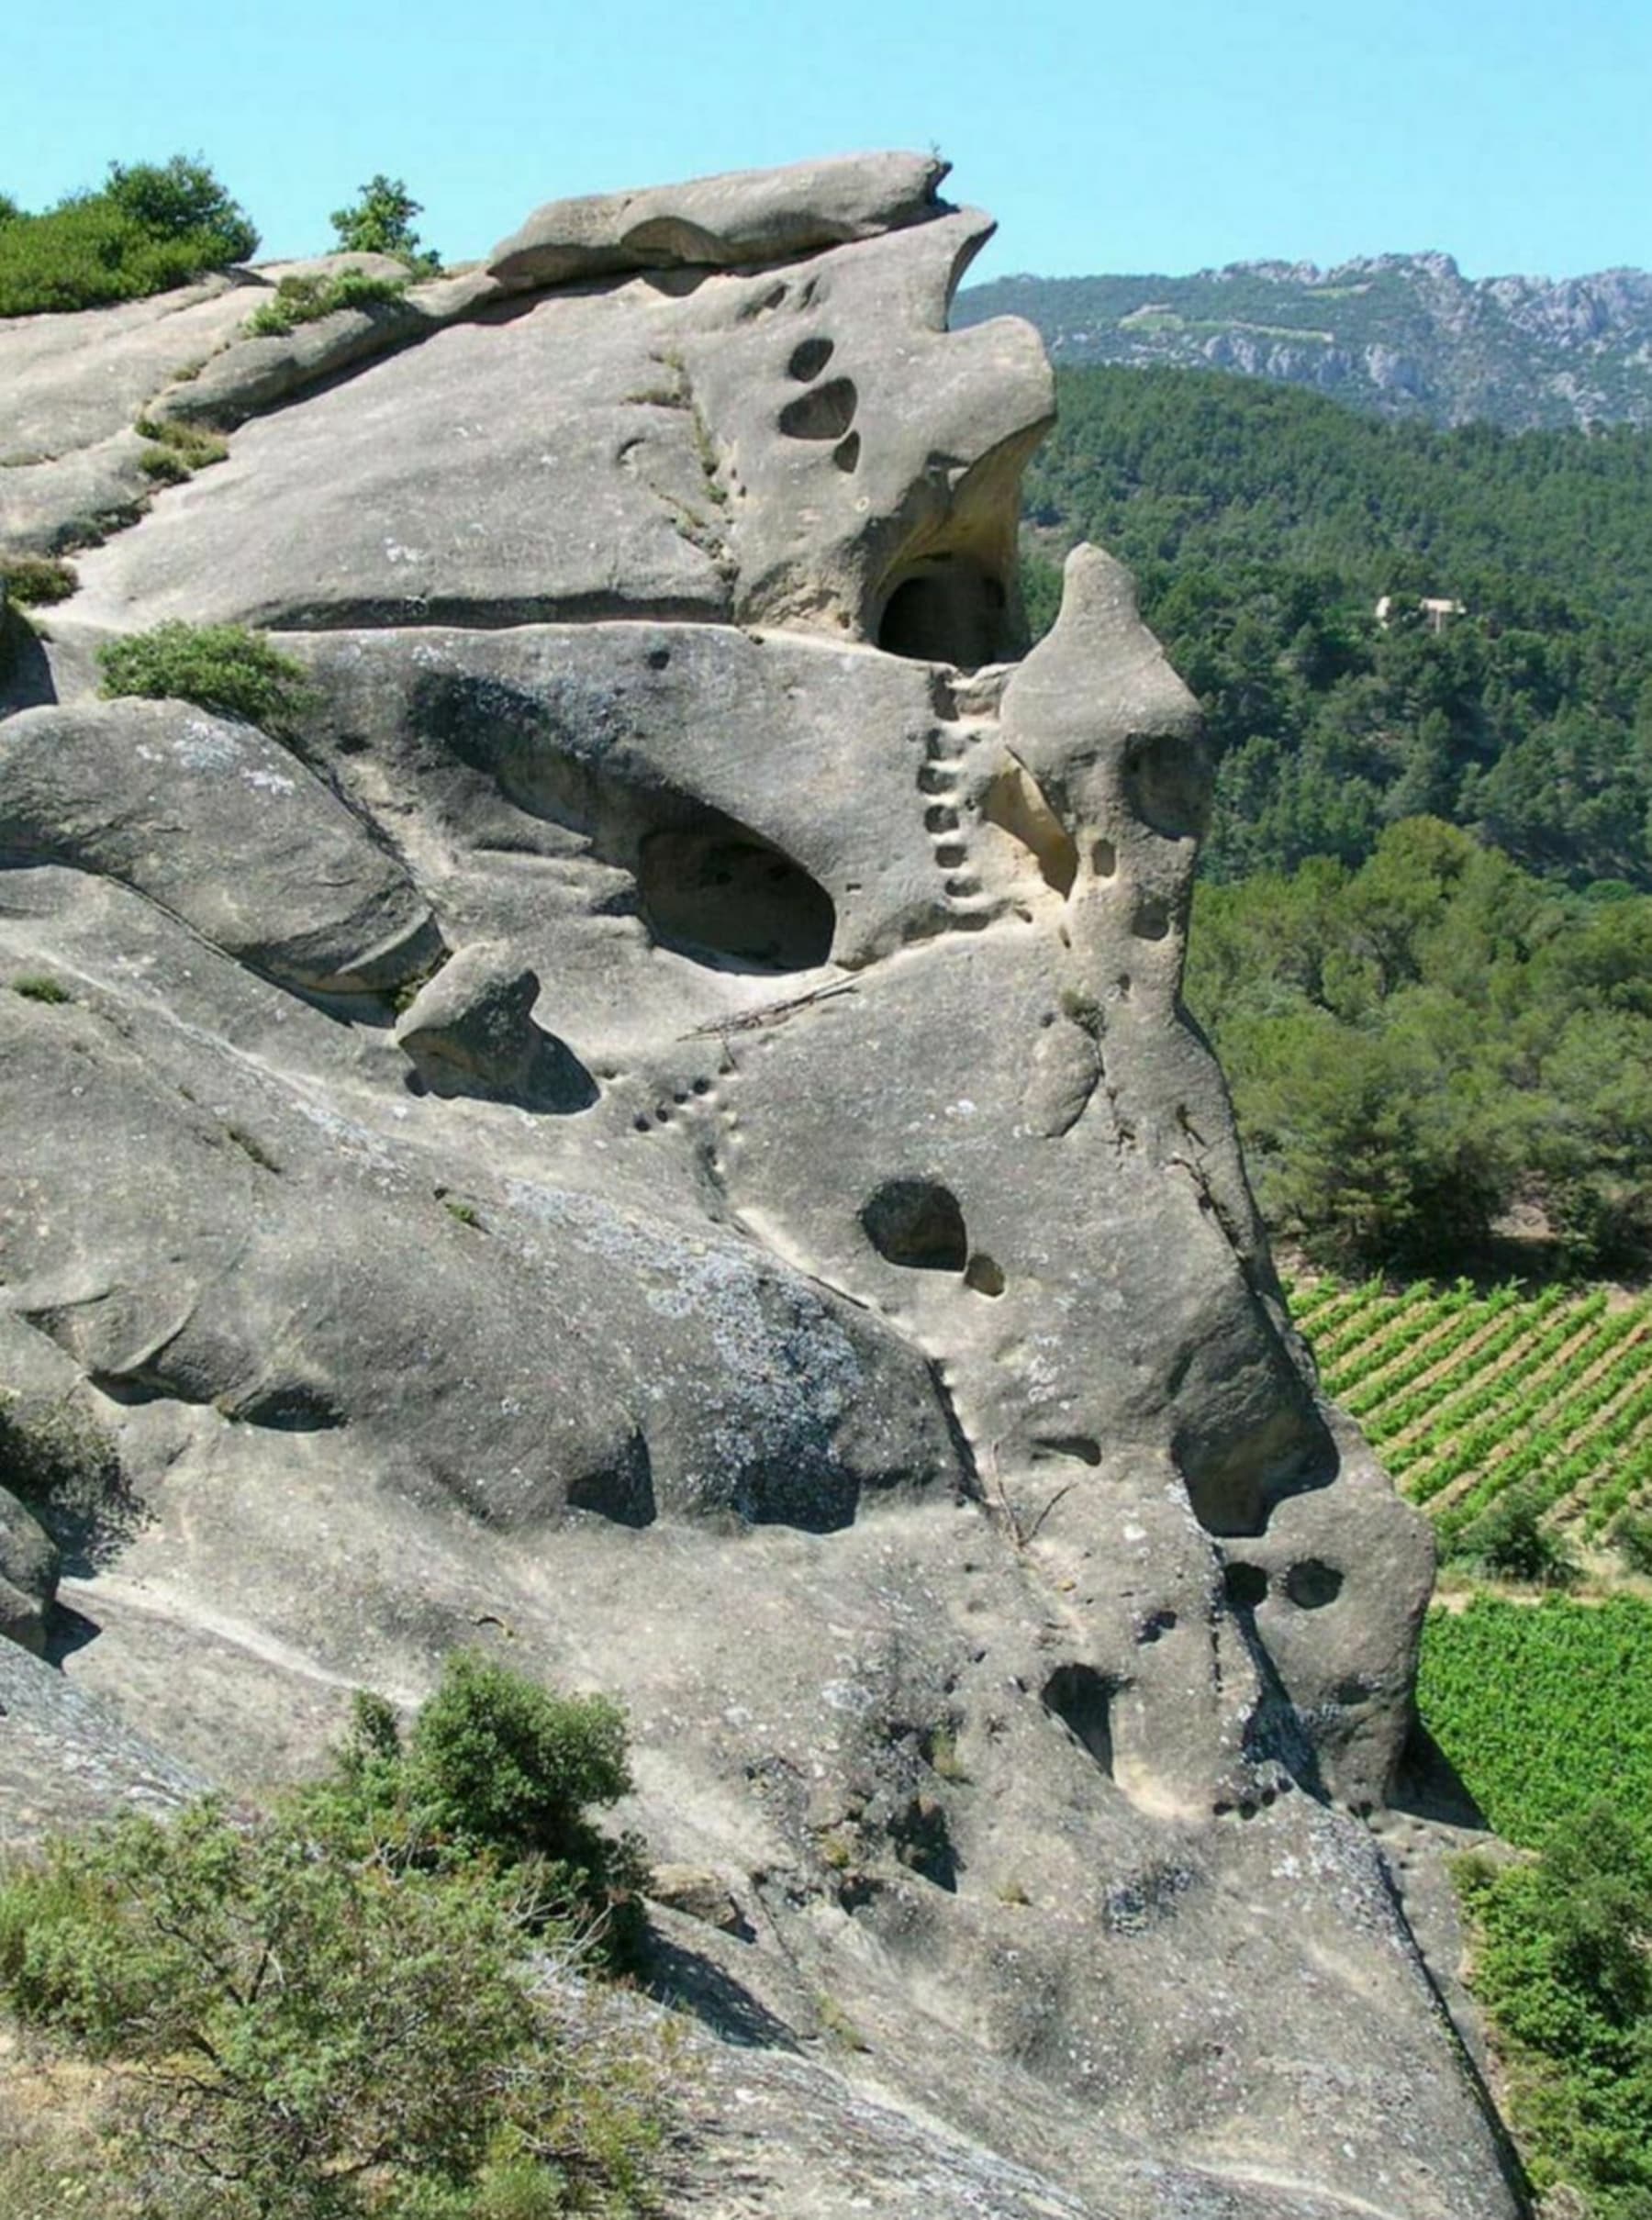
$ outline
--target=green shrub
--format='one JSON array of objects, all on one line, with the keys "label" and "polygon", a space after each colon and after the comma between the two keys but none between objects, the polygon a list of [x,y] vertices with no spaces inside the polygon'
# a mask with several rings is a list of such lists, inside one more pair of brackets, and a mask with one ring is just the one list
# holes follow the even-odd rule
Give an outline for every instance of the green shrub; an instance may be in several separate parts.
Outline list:
[{"label": "green shrub", "polygon": [[114,1443],[89,1413],[67,1402],[20,1395],[0,1384],[0,1483],[28,1507],[68,1556],[89,1569],[108,1556],[129,1534],[136,1513]]},{"label": "green shrub", "polygon": [[165,164],[113,165],[102,190],[73,195],[41,214],[15,213],[0,226],[0,317],[73,310],[152,295],[247,259],[257,246],[257,233],[242,211],[204,165],[177,155]]},{"label": "green shrub", "polygon": [[346,270],[326,278],[296,275],[281,278],[273,296],[260,304],[247,318],[243,329],[251,336],[283,336],[298,325],[318,319],[341,309],[364,307],[399,298],[406,284],[361,272]]},{"label": "green shrub", "polygon": [[1567,1588],[1576,1582],[1580,1568],[1562,1536],[1543,1523],[1544,1502],[1540,1494],[1531,1489],[1509,1489],[1465,1529],[1454,1545],[1452,1555],[1491,1576],[1554,1589]]},{"label": "green shrub", "polygon": [[432,251],[423,249],[411,220],[422,212],[421,205],[410,197],[404,181],[377,173],[361,188],[358,202],[332,213],[330,219],[340,250],[392,255],[405,262],[416,275],[431,276],[441,270],[441,257]]},{"label": "green shrub", "polygon": [[351,1747],[330,1779],[239,1824],[215,1799],[199,1800],[170,1824],[132,1817],[80,1840],[60,1839],[0,1879],[0,1995],[43,2038],[116,2066],[119,2109],[86,2177],[106,2211],[194,2214],[207,2190],[219,2220],[546,2220],[575,2212],[635,2213],[645,2192],[665,2100],[664,2061],[571,1978],[584,1955],[575,1930],[548,1908],[538,1859],[481,1846],[481,1827],[439,1841],[409,1828],[403,1797],[456,1795],[492,1750],[513,1783],[484,1817],[507,1843],[578,1839],[584,1791],[604,1795],[624,1778],[623,1728],[612,1706],[557,1698],[480,1660],[457,1659],[403,1744],[383,1700],[363,1699]]},{"label": "green shrub", "polygon": [[258,246],[258,232],[206,164],[177,155],[162,165],[111,163],[104,195],[155,238],[210,243],[214,268],[248,261]]},{"label": "green shrub", "polygon": [[1539,1860],[1513,1866],[1463,1865],[1457,1873],[1475,1933],[1474,1986],[1493,2021],[1508,2106],[1535,2181],[1545,2192],[1564,2184],[1584,2196],[1597,2220],[1639,2220],[1652,2197],[1652,1860],[1645,1836],[1608,1803],[1580,1810],[1555,1829]]},{"label": "green shrub", "polygon": [[48,606],[71,597],[77,589],[78,580],[73,565],[58,559],[25,553],[0,556],[0,589],[15,608]]},{"label": "green shrub", "polygon": [[11,981],[12,990],[24,998],[45,1005],[62,1005],[73,999],[69,992],[60,982],[47,975],[24,975]]},{"label": "green shrub", "polygon": [[623,1714],[607,1699],[556,1696],[482,1657],[460,1652],[449,1659],[440,1687],[423,1707],[404,1744],[393,1713],[381,1698],[358,1699],[352,1732],[328,1794],[333,1824],[358,1845],[369,1837],[400,1845],[400,1855],[415,1865],[484,1857],[531,1869],[544,1899],[587,1930],[594,1948],[611,1964],[627,1963],[642,1940],[642,1861],[632,1839],[606,1837],[588,1816],[631,1791]]},{"label": "green shrub", "polygon": [[97,657],[104,675],[101,691],[106,697],[140,697],[188,700],[205,708],[245,719],[273,731],[284,731],[303,703],[303,669],[259,636],[235,625],[195,627],[174,620],[100,646]]},{"label": "green shrub", "polygon": [[1643,1512],[1628,1511],[1620,1515],[1612,1527],[1610,1540],[1628,1570],[1644,1576],[1652,1574],[1652,1515]]},{"label": "green shrub", "polygon": [[149,446],[140,455],[140,467],[148,477],[159,486],[187,482],[194,474],[188,464],[178,453],[169,448],[161,446]]}]

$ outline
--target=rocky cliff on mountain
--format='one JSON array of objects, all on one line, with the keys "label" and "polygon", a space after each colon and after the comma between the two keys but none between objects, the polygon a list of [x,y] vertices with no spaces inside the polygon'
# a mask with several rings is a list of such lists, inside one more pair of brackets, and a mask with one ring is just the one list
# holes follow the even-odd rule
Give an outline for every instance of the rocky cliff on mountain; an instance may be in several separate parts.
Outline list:
[{"label": "rocky cliff on mountain", "polygon": [[[252,1788],[311,1759],[361,1682],[413,1702],[457,1642],[628,1704],[649,1851],[702,1877],[657,1913],[664,1982],[704,2019],[710,2142],[683,2209],[720,2215],[1066,2214],[1075,2220],[1502,2220],[1518,2210],[1494,2121],[1452,2032],[1371,1828],[1401,1765],[1431,1550],[1293,1336],[1245,1184],[1220,1072],[1178,998],[1191,871],[1209,788],[1196,713],[1104,552],[1077,550],[1054,631],[1025,655],[1014,563],[1020,473],[1053,407],[1044,350],[1023,322],[948,330],[954,288],[991,225],[939,200],[940,163],[887,155],[541,208],[480,272],[306,327],[302,345],[244,337],[227,309],[257,283],[0,328],[0,394],[27,399],[28,458],[0,473],[10,545],[59,552],[123,515],[128,416],[217,427],[231,452],[78,558],[78,591],[17,646],[0,707],[0,1449],[8,1477],[0,1604],[17,1622],[0,1716],[0,1833],[214,1781]],[[303,676],[264,730],[196,701],[100,697],[98,650],[162,621],[264,627]]]},{"label": "rocky cliff on mountain", "polygon": [[963,325],[1011,313],[1032,320],[1061,366],[1102,363],[1226,370],[1309,386],[1379,417],[1448,426],[1484,420],[1511,430],[1585,424],[1652,423],[1652,273],[1621,268],[1557,281],[1526,275],[1468,280],[1449,254],[1433,253],[1364,256],[1329,269],[1278,260],[1243,262],[1188,275],[1010,276],[964,292],[954,320]]}]

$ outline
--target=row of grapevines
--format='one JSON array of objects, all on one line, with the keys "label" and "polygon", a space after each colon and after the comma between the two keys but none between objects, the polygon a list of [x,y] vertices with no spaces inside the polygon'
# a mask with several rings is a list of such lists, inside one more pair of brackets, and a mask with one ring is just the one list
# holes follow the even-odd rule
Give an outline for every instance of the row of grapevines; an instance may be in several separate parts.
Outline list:
[{"label": "row of grapevines", "polygon": [[1597,1533],[1652,1485],[1652,1297],[1613,1305],[1604,1288],[1582,1293],[1555,1286],[1532,1294],[1512,1284],[1481,1293],[1467,1282],[1386,1290],[1371,1283],[1351,1289],[1324,1281],[1290,1290],[1293,1312],[1304,1325],[1329,1390],[1350,1409],[1413,1500],[1432,1505],[1444,1540],[1456,1543],[1508,1489],[1518,1487],[1543,1511],[1584,1517],[1586,1532]]}]

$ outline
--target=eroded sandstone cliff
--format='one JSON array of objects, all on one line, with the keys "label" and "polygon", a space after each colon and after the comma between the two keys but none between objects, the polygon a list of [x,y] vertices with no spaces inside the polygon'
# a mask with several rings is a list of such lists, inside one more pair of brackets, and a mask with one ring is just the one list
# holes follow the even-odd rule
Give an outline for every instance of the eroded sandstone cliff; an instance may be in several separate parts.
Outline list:
[{"label": "eroded sandstone cliff", "polygon": [[[0,1728],[5,1833],[207,1778],[255,1785],[307,1760],[362,1681],[412,1700],[455,1641],[628,1702],[649,1846],[732,1901],[725,1923],[660,1911],[672,1988],[703,2013],[710,2136],[684,2209],[801,2219],[862,2213],[1498,2220],[1515,2210],[1490,2124],[1360,1816],[1383,1803],[1404,1741],[1430,1548],[1294,1340],[1245,1183],[1220,1073],[1178,999],[1188,897],[1208,786],[1195,712],[1105,553],[1077,551],[1055,630],[1023,659],[1014,562],[1019,474],[1052,409],[1037,335],[1013,320],[948,332],[951,293],[990,225],[938,199],[939,163],[888,155],[544,207],[479,272],[273,340],[238,337],[247,287],[0,328],[0,398],[31,430],[0,492],[10,544],[52,550],[128,500],[133,409],[232,431],[231,454],[79,559],[80,591],[20,653],[0,709],[0,977],[58,990],[0,993],[0,1381],[34,1505],[0,1520],[11,1648]],[[98,698],[98,645],[166,619],[266,627],[307,674],[302,703],[277,732],[182,702]],[[222,344],[195,375],[165,383],[185,323]]]}]

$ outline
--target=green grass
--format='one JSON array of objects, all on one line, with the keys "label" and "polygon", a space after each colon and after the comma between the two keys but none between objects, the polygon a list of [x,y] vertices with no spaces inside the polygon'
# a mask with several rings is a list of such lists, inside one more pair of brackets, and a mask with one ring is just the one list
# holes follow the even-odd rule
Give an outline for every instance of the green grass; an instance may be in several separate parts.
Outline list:
[{"label": "green grass", "polygon": [[1471,1985],[1485,2014],[1499,2066],[1500,2097],[1544,2207],[1582,2220],[1646,2220],[1652,2208],[1652,1601],[1622,1593],[1593,1605],[1555,1597],[1535,1606],[1481,1593],[1460,1612],[1435,1607],[1425,1626],[1419,1689],[1420,1715],[1493,1828],[1535,1856],[1512,1864],[1468,1857],[1456,1868],[1471,1939]]},{"label": "green grass", "polygon": [[159,484],[183,483],[199,470],[227,459],[229,452],[228,444],[219,435],[185,423],[140,417],[134,428],[148,443],[140,458],[140,466],[150,478]]},{"label": "green grass", "polygon": [[59,559],[25,553],[0,555],[0,593],[15,608],[49,606],[73,596],[79,583],[73,566]]},{"label": "green grass", "polygon": [[285,336],[300,324],[316,320],[345,308],[360,308],[399,299],[408,282],[380,277],[350,269],[326,278],[295,275],[281,279],[273,296],[258,305],[242,328],[251,337]]}]

